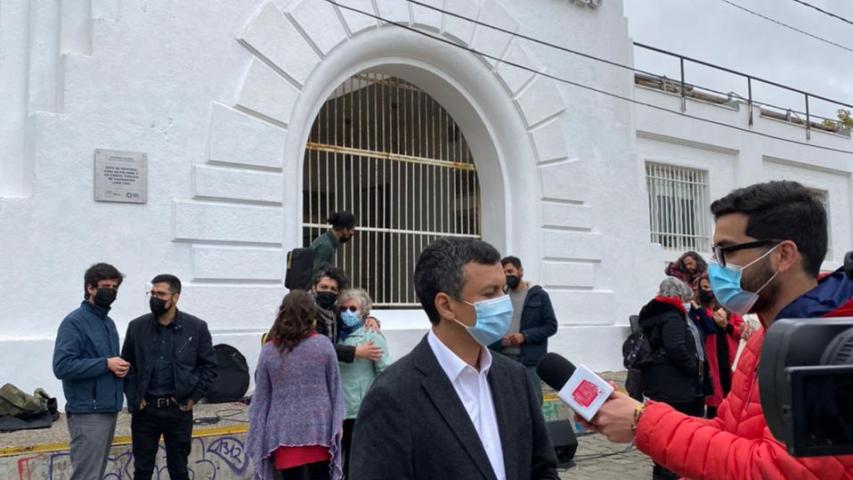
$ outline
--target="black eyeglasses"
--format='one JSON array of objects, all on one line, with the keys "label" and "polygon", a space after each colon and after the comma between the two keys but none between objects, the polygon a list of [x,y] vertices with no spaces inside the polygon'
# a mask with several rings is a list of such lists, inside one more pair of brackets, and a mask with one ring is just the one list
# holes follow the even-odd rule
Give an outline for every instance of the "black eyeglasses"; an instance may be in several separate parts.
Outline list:
[{"label": "black eyeglasses", "polygon": [[349,306],[351,307],[341,307],[340,310],[343,311],[348,310],[352,312],[358,312],[358,308],[354,306]]},{"label": "black eyeglasses", "polygon": [[722,267],[726,266],[725,254],[731,252],[753,248],[757,248],[780,243],[782,240],[759,240],[737,244],[722,246],[716,244],[712,246],[712,252],[714,260]]}]

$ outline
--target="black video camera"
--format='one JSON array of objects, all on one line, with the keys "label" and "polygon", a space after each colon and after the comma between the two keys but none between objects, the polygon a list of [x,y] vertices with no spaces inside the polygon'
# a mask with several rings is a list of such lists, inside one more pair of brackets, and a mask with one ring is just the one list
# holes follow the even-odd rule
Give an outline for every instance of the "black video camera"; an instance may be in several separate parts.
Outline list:
[{"label": "black video camera", "polygon": [[[759,385],[763,412],[769,429],[778,440],[785,443],[790,454],[801,457],[831,455],[853,455],[853,318],[788,319],[777,320],[766,332],[759,367]],[[845,258],[844,269],[848,278],[853,278],[853,252],[848,252]]]}]

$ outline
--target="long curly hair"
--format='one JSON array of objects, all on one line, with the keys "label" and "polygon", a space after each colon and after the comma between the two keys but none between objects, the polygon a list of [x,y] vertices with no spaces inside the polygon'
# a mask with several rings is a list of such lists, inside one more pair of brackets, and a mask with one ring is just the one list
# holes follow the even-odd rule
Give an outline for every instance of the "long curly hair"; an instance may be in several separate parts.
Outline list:
[{"label": "long curly hair", "polygon": [[289,352],[303,340],[314,333],[315,327],[316,310],[315,303],[309,294],[301,290],[294,290],[287,294],[283,299],[276,318],[268,334],[268,339],[276,344],[282,353]]}]

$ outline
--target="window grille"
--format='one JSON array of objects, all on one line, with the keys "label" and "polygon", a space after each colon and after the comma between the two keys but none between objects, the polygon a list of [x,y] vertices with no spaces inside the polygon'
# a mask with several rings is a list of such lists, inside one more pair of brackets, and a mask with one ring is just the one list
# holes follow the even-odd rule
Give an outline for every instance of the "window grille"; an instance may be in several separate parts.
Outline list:
[{"label": "window grille", "polygon": [[710,229],[712,223],[709,210],[709,198],[707,178],[707,171],[658,163],[646,162],[646,181],[649,198],[651,242],[659,243],[667,249],[679,252],[691,250],[701,252],[710,252]]},{"label": "window grille", "polygon": [[480,237],[480,199],[478,178],[471,153],[463,134],[445,109],[418,87],[401,79],[380,74],[364,73],[350,78],[334,91],[316,117],[305,152],[303,206],[303,242],[305,246],[328,229],[326,221],[332,212],[349,211],[357,216],[357,234],[337,251],[335,262],[350,275],[352,286],[367,289],[377,307],[396,308],[419,307],[412,280],[417,257],[429,243],[443,236]]}]

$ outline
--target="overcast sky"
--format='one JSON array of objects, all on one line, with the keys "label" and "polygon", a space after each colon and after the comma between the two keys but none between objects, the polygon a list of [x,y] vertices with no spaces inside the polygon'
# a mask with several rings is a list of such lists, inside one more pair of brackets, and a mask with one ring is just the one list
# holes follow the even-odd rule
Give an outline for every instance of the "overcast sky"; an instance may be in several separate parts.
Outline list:
[{"label": "overcast sky", "polygon": [[[853,53],[805,36],[738,9],[720,0],[624,0],[624,9],[634,41],[651,45],[787,85],[853,105]],[[853,49],[853,26],[789,0],[729,0],[741,6]],[[686,67],[687,81],[726,92],[733,91],[746,95],[746,82],[732,75],[712,73],[703,67]],[[678,62],[659,55],[645,53],[638,49],[635,53],[636,68],[662,73],[678,79]],[[784,93],[776,88],[753,86],[753,95],[757,99],[804,111],[802,97]],[[843,17],[853,20],[853,0],[804,0]],[[827,114],[836,110],[828,105],[812,105],[812,110]]]}]

